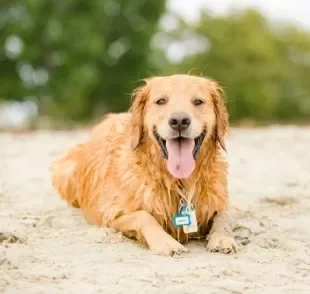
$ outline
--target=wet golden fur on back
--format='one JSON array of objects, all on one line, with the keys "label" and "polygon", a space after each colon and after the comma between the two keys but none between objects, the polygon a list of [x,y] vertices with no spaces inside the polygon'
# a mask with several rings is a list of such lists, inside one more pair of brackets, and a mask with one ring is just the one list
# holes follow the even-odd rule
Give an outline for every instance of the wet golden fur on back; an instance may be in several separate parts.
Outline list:
[{"label": "wet golden fur on back", "polygon": [[[145,85],[141,86],[134,92],[132,107],[128,113],[113,114],[107,115],[103,121],[93,129],[88,140],[69,150],[67,154],[55,161],[52,167],[52,183],[62,197],[72,206],[80,208],[88,221],[99,226],[113,227],[113,221],[122,216],[141,210],[146,211],[154,217],[167,233],[177,240],[184,241],[188,237],[178,229],[174,228],[172,224],[172,216],[176,214],[183,189],[187,191],[195,189],[193,201],[195,205],[199,230],[195,235],[204,236],[208,233],[210,221],[216,213],[227,210],[228,203],[227,180],[227,164],[222,155],[222,149],[226,149],[225,144],[225,135],[228,130],[228,117],[222,96],[222,91],[216,82],[205,78],[183,75],[177,75],[147,80]],[[182,84],[188,81],[189,85],[196,84],[204,91],[209,103],[210,113],[209,118],[193,111],[200,121],[205,119],[209,129],[209,133],[201,147],[200,154],[197,160],[195,169],[189,178],[180,180],[176,179],[168,172],[165,159],[161,155],[158,145],[145,125],[148,121],[147,112],[152,94],[155,88],[165,89],[167,83],[168,92],[172,93],[176,89],[182,89]],[[128,236],[134,236],[142,242],[145,241],[142,235],[129,230],[123,233]],[[157,118],[153,117],[155,124]]]}]

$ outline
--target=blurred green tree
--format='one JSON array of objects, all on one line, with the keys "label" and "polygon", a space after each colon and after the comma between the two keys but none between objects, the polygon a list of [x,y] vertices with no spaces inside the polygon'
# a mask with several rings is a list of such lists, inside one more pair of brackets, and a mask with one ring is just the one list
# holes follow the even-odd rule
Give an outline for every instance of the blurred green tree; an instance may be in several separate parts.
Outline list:
[{"label": "blurred green tree", "polygon": [[24,99],[28,96],[33,96],[38,98],[44,112],[57,117],[68,117],[75,120],[90,118],[100,107],[104,107],[105,111],[120,111],[126,109],[130,100],[128,95],[134,86],[134,82],[147,75],[149,71],[156,71],[149,59],[150,41],[157,30],[158,21],[165,9],[165,0],[94,0],[90,1],[76,0],[2,0],[0,8],[0,82],[0,99]]},{"label": "blurred green tree", "polygon": [[[180,19],[178,28],[168,32],[161,32],[162,39],[166,41],[165,48],[169,48],[169,44],[175,43],[186,48],[186,42],[192,38],[197,40],[187,44],[191,47],[197,47],[198,53],[190,54],[182,60],[173,64],[166,69],[166,73],[178,71],[187,72],[191,69],[197,69],[204,74],[221,82],[227,95],[227,104],[232,121],[249,118],[259,121],[290,120],[310,117],[310,32],[285,23],[269,23],[258,11],[250,9],[243,11],[237,11],[225,16],[215,16],[205,11],[201,13],[200,21],[193,26]],[[193,70],[193,74],[198,72]]]}]

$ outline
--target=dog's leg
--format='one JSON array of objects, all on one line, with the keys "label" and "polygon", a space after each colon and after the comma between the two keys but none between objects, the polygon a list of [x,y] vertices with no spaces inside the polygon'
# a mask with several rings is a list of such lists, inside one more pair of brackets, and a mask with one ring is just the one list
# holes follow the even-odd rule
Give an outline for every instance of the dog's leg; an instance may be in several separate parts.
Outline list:
[{"label": "dog's leg", "polygon": [[157,254],[171,255],[178,254],[189,251],[168,234],[164,230],[152,215],[145,211],[141,210],[125,215],[121,216],[114,220],[110,223],[110,227],[127,235],[133,235],[139,240],[145,240],[151,251]]},{"label": "dog's leg", "polygon": [[231,221],[229,216],[227,212],[219,212],[214,216],[212,227],[209,234],[207,238],[207,250],[212,252],[231,253],[237,252],[237,245],[234,238],[231,226]]},{"label": "dog's leg", "polygon": [[76,192],[76,163],[74,159],[66,158],[68,157],[64,157],[60,159],[55,161],[54,161],[50,168],[52,179],[52,183],[55,188],[63,199],[67,201],[70,205],[76,208],[80,207],[77,197]]}]

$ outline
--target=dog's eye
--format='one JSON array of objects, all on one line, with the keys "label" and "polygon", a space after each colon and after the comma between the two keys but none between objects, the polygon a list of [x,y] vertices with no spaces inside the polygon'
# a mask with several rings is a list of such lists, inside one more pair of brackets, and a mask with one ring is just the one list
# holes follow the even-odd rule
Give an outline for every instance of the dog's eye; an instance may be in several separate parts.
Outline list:
[{"label": "dog's eye", "polygon": [[195,99],[194,101],[193,99],[193,104],[196,106],[198,106],[204,103],[201,99]]},{"label": "dog's eye", "polygon": [[166,99],[162,98],[158,100],[157,99],[156,104],[161,105],[167,104],[166,103]]}]

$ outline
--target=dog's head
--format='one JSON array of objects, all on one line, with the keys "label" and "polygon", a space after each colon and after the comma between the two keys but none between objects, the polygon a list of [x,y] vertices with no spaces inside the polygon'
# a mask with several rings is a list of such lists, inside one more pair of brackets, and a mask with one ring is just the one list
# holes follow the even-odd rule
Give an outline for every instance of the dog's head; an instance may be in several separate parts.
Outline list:
[{"label": "dog's head", "polygon": [[189,177],[195,168],[195,161],[199,156],[199,152],[203,145],[209,140],[215,139],[226,152],[224,137],[228,129],[228,116],[222,96],[223,91],[215,81],[201,77],[186,75],[173,75],[171,76],[150,78],[145,80],[146,84],[136,89],[133,94],[132,115],[131,121],[132,137],[131,147],[135,149],[144,137],[155,141],[167,163],[168,170],[175,177],[180,179]]}]

